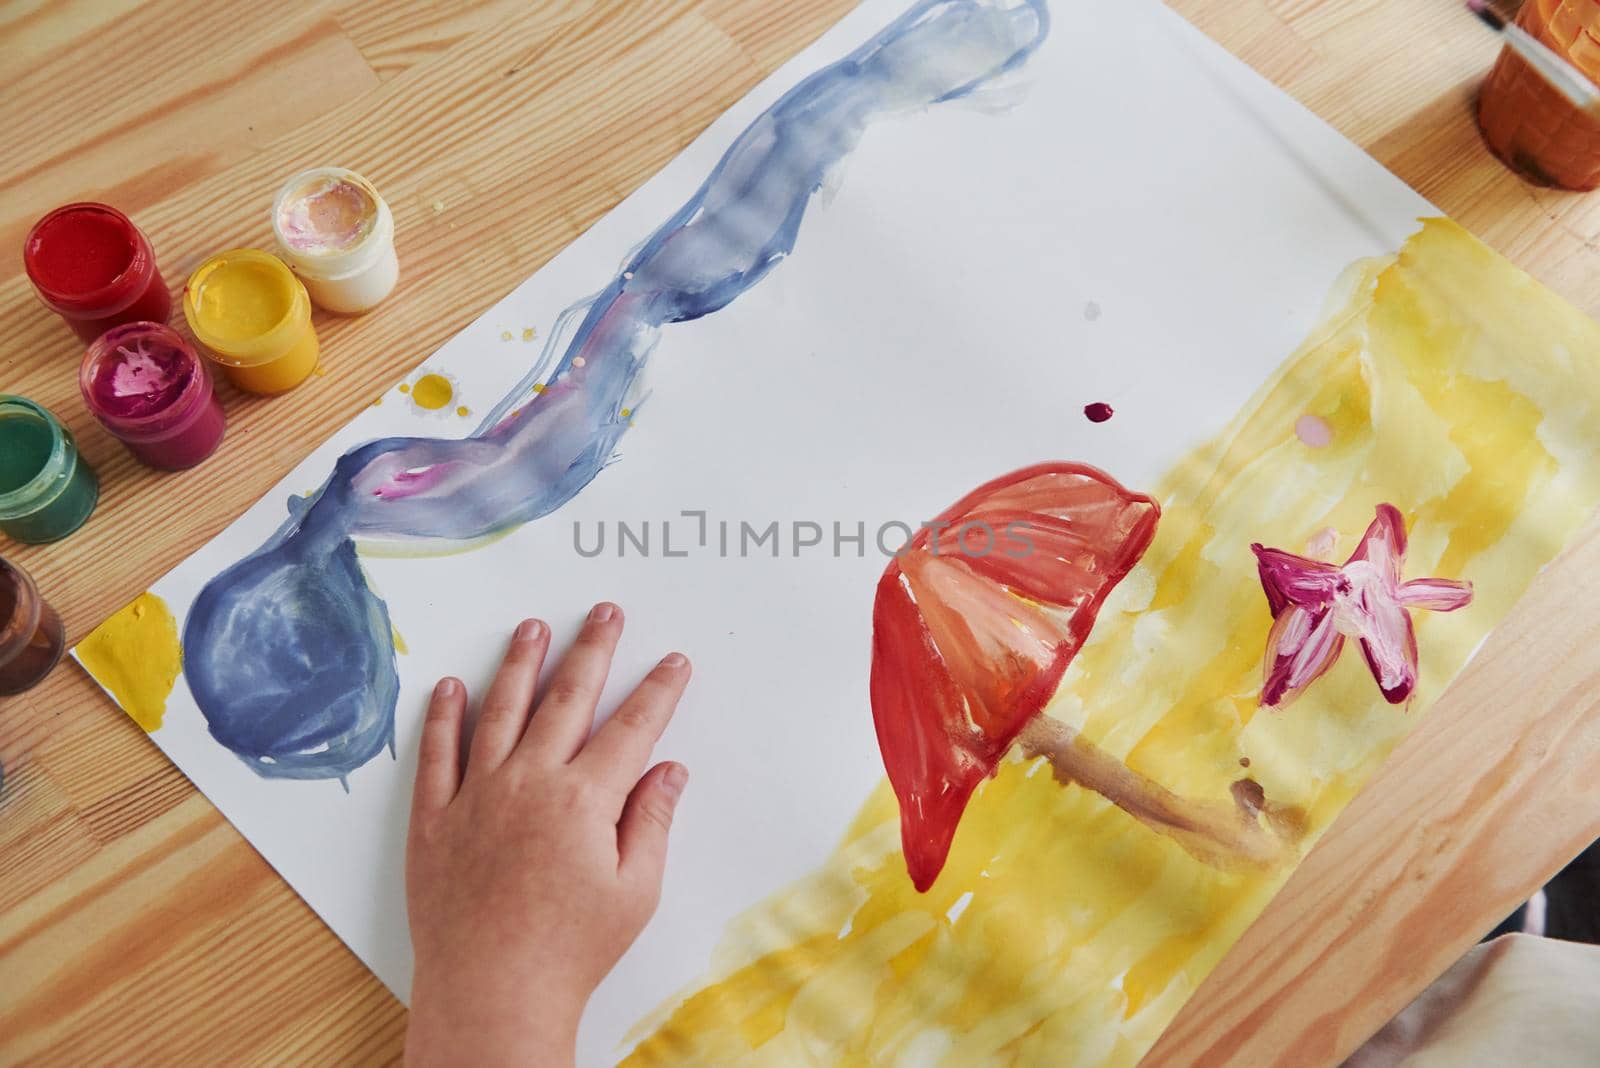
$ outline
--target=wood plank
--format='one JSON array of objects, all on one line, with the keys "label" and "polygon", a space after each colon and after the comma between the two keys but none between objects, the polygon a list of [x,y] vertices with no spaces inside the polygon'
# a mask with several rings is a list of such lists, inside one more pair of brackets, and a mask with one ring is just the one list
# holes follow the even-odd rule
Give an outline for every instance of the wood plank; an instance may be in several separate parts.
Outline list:
[{"label": "wood plank", "polygon": [[754,62],[766,69],[775,69],[810,44],[856,6],[854,0],[813,0],[803,3],[752,3],[747,0],[706,0],[699,6],[705,16],[726,32]]},{"label": "wood plank", "polygon": [[[473,0],[443,4],[428,0],[387,0],[379,4],[366,0],[354,0],[336,11],[338,21],[373,71],[383,80],[449,52],[453,47],[475,33],[494,27],[502,20],[529,7],[525,0]],[[529,12],[530,28],[542,26],[547,34],[591,12],[594,0],[561,0],[539,4]]]},{"label": "wood plank", "polygon": [[[838,19],[851,0],[708,0],[645,5],[622,0],[301,3],[285,7],[185,0],[19,0],[0,9],[0,75],[9,84],[0,144],[28,146],[0,160],[0,241],[13,241],[37,211],[65,195],[102,195],[135,206],[175,286],[202,257],[227,244],[268,242],[266,203],[280,178],[302,165],[334,158],[369,172],[395,207],[404,279],[381,313],[356,320],[320,316],[326,373],[285,398],[261,401],[224,390],[231,431],[219,457],[183,477],[141,471],[83,412],[72,375],[79,346],[33,299],[13,257],[0,259],[0,313],[12,329],[0,360],[4,386],[38,398],[64,416],[104,478],[105,504],[69,543],[41,549],[0,546],[34,572],[76,637],[201,545],[388,385],[582,232],[756,82]],[[0,975],[0,1061],[81,1064],[138,1054],[148,1061],[362,1063],[398,1057],[405,1013],[256,854],[74,667],[65,667],[32,694],[0,704]],[[1600,530],[1593,528],[1539,583],[1478,661],[1339,822],[1173,1025],[1150,1063],[1309,1064],[1340,1058],[1596,832],[1600,753],[1594,681],[1600,613],[1572,596],[1600,564]],[[1472,95],[1497,46],[1470,18],[1431,0],[1174,0],[1172,5],[1334,124],[1451,214],[1585,308],[1600,309],[1600,200],[1534,189],[1510,176],[1481,149],[1471,117]],[[91,63],[134,35],[174,73],[129,87],[114,66]],[[210,56],[194,56],[195,27],[210,27]]]},{"label": "wood plank", "polygon": [[0,952],[13,993],[0,1006],[0,1046],[9,1061],[38,1059],[63,1064],[116,1063],[134,1049],[147,1063],[223,1063],[273,1042],[287,1020],[319,1019],[342,990],[374,982],[362,965],[337,942],[266,864],[201,796],[195,795],[160,819],[100,850],[71,880],[60,880],[0,918]]},{"label": "wood plank", "polygon": [[[29,69],[16,64],[0,34],[1,76],[7,82],[7,107],[0,110],[0,145],[28,145],[28,151],[0,155],[0,248],[18,249],[31,222],[62,200],[64,189],[79,198],[111,201],[144,224],[144,209],[176,188],[217,171],[329,109],[375,87],[378,79],[330,13],[310,5],[287,16],[276,5],[195,5],[183,0],[153,0],[84,34],[73,48],[60,50]],[[0,260],[0,280],[20,275],[20,258],[9,255]],[[139,92],[128,92],[130,71],[140,72]],[[164,265],[171,251],[156,242]]]},{"label": "wood plank", "polygon": [[138,9],[147,0],[8,0],[0,8],[0,54],[10,72],[23,70],[45,58],[66,51],[79,53],[79,46],[99,28]]},{"label": "wood plank", "polygon": [[78,866],[97,852],[99,841],[68,798],[39,763],[18,761],[9,765],[3,795],[0,799],[0,915],[8,914],[11,909],[55,883],[75,877]]}]

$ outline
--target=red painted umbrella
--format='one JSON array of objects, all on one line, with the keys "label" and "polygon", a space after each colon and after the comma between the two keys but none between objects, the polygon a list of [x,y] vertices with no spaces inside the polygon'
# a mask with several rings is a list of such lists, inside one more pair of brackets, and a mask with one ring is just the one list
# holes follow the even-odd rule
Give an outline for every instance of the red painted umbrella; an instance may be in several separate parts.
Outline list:
[{"label": "red painted umbrella", "polygon": [[1260,791],[1235,791],[1235,805],[1185,801],[1041,712],[1090,630],[1105,598],[1138,561],[1154,536],[1160,507],[1090,466],[1063,462],[1042,464],[1001,477],[976,489],[927,525],[886,569],[876,593],[870,691],[880,749],[901,809],[903,847],[909,874],[918,891],[928,890],[944,865],[958,822],[976,785],[992,773],[1014,742],[1051,761],[1058,779],[1096,790],[1137,818],[1209,862],[1264,861],[1277,851],[1256,823]]}]

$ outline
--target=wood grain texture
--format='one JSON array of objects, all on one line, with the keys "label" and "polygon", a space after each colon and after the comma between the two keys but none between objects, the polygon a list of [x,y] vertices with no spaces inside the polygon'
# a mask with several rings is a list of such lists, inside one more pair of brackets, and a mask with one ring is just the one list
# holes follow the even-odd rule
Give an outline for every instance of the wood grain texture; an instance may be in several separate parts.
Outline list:
[{"label": "wood grain texture", "polygon": [[[88,526],[60,547],[0,547],[32,570],[77,638],[218,532],[323,439],[636,188],[745,91],[839,18],[851,0],[605,0],[254,4],[184,0],[17,0],[0,6],[0,246],[0,307],[9,343],[0,353],[0,390],[26,393],[62,414],[104,479],[104,503]],[[0,1062],[368,1063],[398,1058],[405,1012],[142,734],[68,664],[32,693],[0,703]],[[1600,528],[1594,527],[1536,586],[1484,653],[1339,822],[1173,1025],[1150,1064],[1314,1064],[1336,1062],[1600,829],[1600,610],[1578,594],[1600,567]],[[403,281],[379,314],[353,320],[319,316],[326,372],[284,398],[263,401],[223,390],[231,425],[222,456],[181,477],[142,471],[92,422],[75,395],[76,342],[32,297],[13,250],[30,220],[66,197],[99,196],[124,204],[153,236],[171,284],[220,247],[268,242],[266,207],[278,181],[298,167],[331,159],[371,174],[396,212]],[[1441,207],[1588,311],[1600,310],[1600,201],[1535,189],[1509,176],[1478,144],[1469,106],[1496,45],[1471,19],[1435,0],[1176,0],[1173,6],[1359,143]],[[163,77],[130,81],[101,57],[134,38],[160,60]]]},{"label": "wood grain texture", "polygon": [[[26,146],[26,152],[8,151],[0,181],[0,247],[17,250],[41,203],[59,202],[65,189],[82,198],[105,199],[135,216],[179,186],[220,169],[227,160],[295,130],[308,112],[363,95],[378,79],[331,13],[312,4],[286,14],[276,5],[206,5],[183,0],[152,0],[81,35],[25,70],[5,73],[7,107],[0,111],[0,145]],[[20,256],[7,254],[0,279],[21,273]]]}]

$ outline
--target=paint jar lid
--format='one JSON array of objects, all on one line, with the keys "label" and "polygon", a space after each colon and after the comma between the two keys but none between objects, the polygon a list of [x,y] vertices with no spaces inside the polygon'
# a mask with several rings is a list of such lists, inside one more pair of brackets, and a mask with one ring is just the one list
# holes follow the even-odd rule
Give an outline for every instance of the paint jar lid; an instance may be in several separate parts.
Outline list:
[{"label": "paint jar lid", "polygon": [[0,520],[18,519],[32,514],[58,496],[73,472],[76,461],[76,451],[60,422],[46,409],[32,401],[20,396],[0,394],[0,423],[13,419],[25,420],[43,426],[50,445],[38,471],[21,484],[0,493]]},{"label": "paint jar lid", "polygon": [[375,266],[392,247],[394,232],[393,212],[371,182],[353,170],[341,167],[319,167],[299,173],[286,182],[273,202],[272,221],[274,236],[285,261],[298,273],[323,282],[356,276]]},{"label": "paint jar lid", "polygon": [[[111,315],[127,307],[144,292],[155,272],[154,252],[146,238],[127,216],[109,205],[92,202],[76,202],[54,209],[33,225],[23,244],[24,267],[41,301],[56,312],[78,318],[95,318]],[[81,266],[85,261],[85,248],[90,243],[102,253],[125,251],[125,263],[117,256],[103,264],[108,275],[86,289],[71,289],[61,270],[66,264]]]}]

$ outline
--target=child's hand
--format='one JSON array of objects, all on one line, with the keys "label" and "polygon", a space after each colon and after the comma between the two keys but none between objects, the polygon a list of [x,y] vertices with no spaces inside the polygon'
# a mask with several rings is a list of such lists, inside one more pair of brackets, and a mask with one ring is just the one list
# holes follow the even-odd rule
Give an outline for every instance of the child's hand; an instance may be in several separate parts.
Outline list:
[{"label": "child's hand", "polygon": [[591,993],[641,931],[657,906],[672,814],[688,774],[679,763],[645,766],[690,677],[689,662],[680,654],[667,655],[589,741],[596,708],[623,625],[621,609],[603,602],[592,610],[571,650],[550,674],[545,696],[530,718],[535,687],[549,647],[549,627],[532,619],[521,624],[483,702],[468,754],[462,751],[467,694],[460,680],[445,678],[434,692],[423,730],[407,853],[407,897],[416,964],[407,1050],[411,1063],[571,1065],[578,1020]]}]

